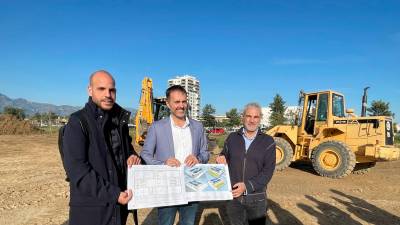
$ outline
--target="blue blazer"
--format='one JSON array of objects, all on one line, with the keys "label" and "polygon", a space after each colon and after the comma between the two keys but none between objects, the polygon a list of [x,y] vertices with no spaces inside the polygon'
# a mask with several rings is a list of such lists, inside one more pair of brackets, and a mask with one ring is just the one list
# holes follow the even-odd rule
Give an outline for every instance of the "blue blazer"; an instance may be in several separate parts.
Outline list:
[{"label": "blue blazer", "polygon": [[[149,165],[163,165],[168,158],[175,157],[174,151],[174,147],[170,117],[168,117],[158,121],[155,121],[149,129],[146,138],[143,148],[140,155],[145,162]],[[197,157],[200,163],[207,163],[209,159],[209,153],[207,147],[207,140],[203,126],[200,122],[189,118],[189,127],[191,132],[192,142],[192,154]]]}]

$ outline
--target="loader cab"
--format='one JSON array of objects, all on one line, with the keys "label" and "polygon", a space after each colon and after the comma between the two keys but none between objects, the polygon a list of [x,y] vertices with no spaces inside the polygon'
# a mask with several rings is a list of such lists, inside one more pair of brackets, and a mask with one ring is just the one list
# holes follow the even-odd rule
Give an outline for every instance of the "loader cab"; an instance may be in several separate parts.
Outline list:
[{"label": "loader cab", "polygon": [[344,97],[340,94],[332,91],[324,91],[326,92],[321,92],[306,94],[304,94],[304,101],[302,101],[303,107],[302,113],[304,116],[300,125],[299,123],[300,130],[300,134],[305,135],[311,136],[316,134],[317,130],[315,129],[322,126],[326,126],[331,125],[334,117],[345,117]]},{"label": "loader cab", "polygon": [[343,95],[341,95],[337,93],[332,93],[332,112],[333,116],[340,117],[342,118],[346,116],[345,114],[344,99]]},{"label": "loader cab", "polygon": [[312,135],[314,130],[315,122],[315,118],[317,105],[316,104],[318,95],[310,95],[306,97],[306,100],[304,109],[306,109],[305,116],[304,130],[307,134]]},{"label": "loader cab", "polygon": [[154,121],[157,121],[169,116],[170,115],[170,111],[166,104],[166,98],[164,97],[160,97],[158,98],[154,98],[153,101],[154,106],[153,107],[155,108],[154,115]]}]

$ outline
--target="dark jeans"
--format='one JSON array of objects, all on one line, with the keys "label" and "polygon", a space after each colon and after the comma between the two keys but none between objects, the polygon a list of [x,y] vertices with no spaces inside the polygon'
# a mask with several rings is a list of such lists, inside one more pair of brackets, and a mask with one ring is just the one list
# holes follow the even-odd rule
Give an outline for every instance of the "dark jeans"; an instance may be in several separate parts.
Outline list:
[{"label": "dark jeans", "polygon": [[231,225],[266,225],[266,198],[264,193],[259,193],[261,194],[249,195],[240,197],[228,202],[227,207],[227,212]]},{"label": "dark jeans", "polygon": [[173,225],[176,215],[177,211],[179,211],[179,225],[194,225],[196,213],[198,208],[198,203],[196,202],[190,202],[189,204],[185,205],[174,206],[160,207],[158,209],[158,219],[159,225]]}]

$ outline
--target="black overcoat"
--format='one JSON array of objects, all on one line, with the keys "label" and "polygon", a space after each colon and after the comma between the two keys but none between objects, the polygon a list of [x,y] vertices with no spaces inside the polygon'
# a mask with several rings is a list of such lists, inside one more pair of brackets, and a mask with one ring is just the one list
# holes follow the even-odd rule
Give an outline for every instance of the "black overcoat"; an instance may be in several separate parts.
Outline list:
[{"label": "black overcoat", "polygon": [[[115,104],[109,114],[111,116],[104,116],[98,113],[99,110],[90,97],[88,102],[83,109],[87,120],[87,128],[82,127],[82,123],[76,114],[72,114],[66,126],[63,141],[64,161],[67,173],[70,180],[70,204],[69,225],[115,225],[125,224],[128,212],[126,206],[121,205],[117,202],[120,192],[126,190],[126,178],[122,183],[118,178],[118,173],[126,175],[126,159],[132,154],[136,154],[131,143],[132,139],[129,135],[128,125],[130,113],[119,106]],[[111,117],[119,123],[118,128],[121,139],[121,144],[125,160],[122,171],[118,171],[114,161],[113,157],[108,149],[104,133],[105,121],[105,117]]]}]

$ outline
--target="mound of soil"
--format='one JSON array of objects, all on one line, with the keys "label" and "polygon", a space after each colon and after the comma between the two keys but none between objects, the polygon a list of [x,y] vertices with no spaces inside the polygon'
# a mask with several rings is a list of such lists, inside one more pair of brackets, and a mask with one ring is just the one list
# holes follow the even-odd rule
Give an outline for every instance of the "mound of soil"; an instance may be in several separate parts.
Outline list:
[{"label": "mound of soil", "polygon": [[0,135],[6,135],[23,134],[27,135],[28,134],[37,134],[41,132],[39,128],[33,125],[30,121],[22,120],[19,119],[14,116],[10,115],[0,115]]}]

